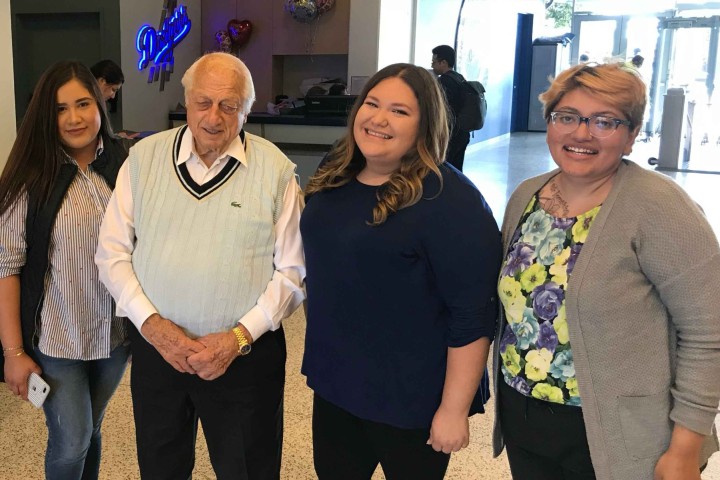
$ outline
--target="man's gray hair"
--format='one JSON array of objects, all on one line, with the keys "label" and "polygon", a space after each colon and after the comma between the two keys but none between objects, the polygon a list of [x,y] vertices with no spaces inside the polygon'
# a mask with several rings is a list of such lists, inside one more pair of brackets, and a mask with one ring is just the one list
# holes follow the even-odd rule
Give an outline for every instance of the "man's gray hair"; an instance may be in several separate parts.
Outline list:
[{"label": "man's gray hair", "polygon": [[255,91],[253,81],[249,70],[243,62],[235,56],[227,53],[219,52],[213,52],[202,56],[190,66],[183,76],[181,82],[184,88],[186,104],[188,101],[188,97],[193,88],[195,76],[199,71],[201,74],[216,70],[228,70],[234,73],[237,87],[238,93],[242,100],[241,106],[242,112],[246,114],[250,112],[251,107],[255,100]]}]

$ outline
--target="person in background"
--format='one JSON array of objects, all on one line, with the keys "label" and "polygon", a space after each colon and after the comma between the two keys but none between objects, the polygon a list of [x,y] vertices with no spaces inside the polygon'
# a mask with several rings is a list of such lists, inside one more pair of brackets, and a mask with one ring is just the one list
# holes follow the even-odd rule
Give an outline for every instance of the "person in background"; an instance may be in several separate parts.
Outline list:
[{"label": "person in background", "polygon": [[638,54],[639,55],[635,55],[631,60],[631,63],[635,68],[639,70],[643,65],[644,61],[644,57]]},{"label": "person in background", "polygon": [[334,96],[343,95],[347,95],[347,86],[344,84],[340,83],[336,83],[330,87],[328,91],[328,95],[336,95]]},{"label": "person in background", "polygon": [[431,66],[433,72],[438,78],[443,90],[450,113],[450,136],[447,149],[446,162],[452,165],[459,170],[463,169],[465,151],[470,139],[470,133],[457,128],[455,122],[463,104],[462,84],[464,80],[463,76],[454,70],[456,62],[456,51],[448,45],[441,45],[433,48]]},{"label": "person in background", "polygon": [[347,132],[309,182],[301,226],[307,269],[307,329],[302,371],[314,392],[313,421],[314,466],[319,479],[368,480],[380,462],[387,479],[443,479],[451,455],[469,443],[468,414],[481,411],[489,392],[483,376],[497,311],[495,288],[500,259],[499,229],[483,196],[462,173],[443,163],[448,136],[446,109],[438,83],[427,70],[410,64],[393,64],[379,71],[366,83],[350,115]]},{"label": "person in background", "polygon": [[711,290],[720,283],[720,248],[716,237],[698,205],[671,179],[627,160],[641,126],[646,100],[646,86],[635,70],[619,64],[577,65],[559,74],[541,98],[547,123],[547,146],[559,169],[523,182],[510,197],[503,224],[504,259],[497,289],[503,306],[494,346],[496,393],[495,456],[505,445],[514,479],[568,479],[699,480],[701,467],[718,447],[714,424],[720,397],[720,298]]},{"label": "person in background", "polygon": [[113,136],[106,113],[104,99],[90,71],[78,62],[66,61],[55,64],[45,71],[38,82],[0,180],[0,338],[3,348],[4,378],[9,389],[24,400],[28,399],[28,378],[31,373],[41,374],[52,390],[43,405],[48,433],[45,467],[46,478],[64,480],[98,479],[101,452],[101,425],[105,409],[124,372],[129,351],[125,319],[115,315],[112,297],[100,282],[93,260],[101,221],[120,167],[127,155],[126,145]]},{"label": "person in background", "polygon": [[118,183],[102,225],[96,259],[101,278],[117,301],[118,311],[131,319],[130,333],[133,361],[131,384],[140,475],[146,479],[187,479],[192,475],[198,419],[201,423],[217,479],[279,480],[281,459],[286,346],[281,322],[304,301],[303,279],[306,275],[298,226],[303,201],[295,175],[295,166],[274,144],[241,130],[256,96],[249,69],[234,55],[213,52],[198,59],[183,76],[188,124],[138,141],[119,174]]},{"label": "person in background", "polygon": [[[117,94],[124,82],[124,76],[122,70],[116,63],[111,60],[103,60],[93,65],[90,69],[100,86],[101,91],[106,102],[110,113],[115,113],[117,108]],[[116,135],[121,138],[126,139],[134,139],[146,136],[151,132],[135,132],[123,130],[116,130]]]},{"label": "person in background", "polygon": [[124,82],[124,76],[120,66],[113,61],[108,59],[104,60],[101,60],[89,68],[97,80],[99,84],[105,100],[106,101],[114,100],[117,94]]}]

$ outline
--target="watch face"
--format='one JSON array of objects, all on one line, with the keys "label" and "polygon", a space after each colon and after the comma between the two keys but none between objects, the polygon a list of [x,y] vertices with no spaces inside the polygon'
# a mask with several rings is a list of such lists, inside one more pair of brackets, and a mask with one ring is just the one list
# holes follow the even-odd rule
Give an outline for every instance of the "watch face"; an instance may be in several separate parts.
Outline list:
[{"label": "watch face", "polygon": [[247,344],[246,344],[240,347],[240,355],[247,355],[251,350],[251,345]]}]

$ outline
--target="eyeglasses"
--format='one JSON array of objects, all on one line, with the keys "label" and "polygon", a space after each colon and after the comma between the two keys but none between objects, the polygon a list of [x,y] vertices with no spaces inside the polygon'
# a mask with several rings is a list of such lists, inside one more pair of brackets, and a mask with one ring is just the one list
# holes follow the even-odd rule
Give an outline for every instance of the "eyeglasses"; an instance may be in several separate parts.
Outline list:
[{"label": "eyeglasses", "polygon": [[[240,104],[235,102],[225,101],[221,101],[219,104],[219,109],[224,113],[228,115],[232,115],[237,113],[240,108]],[[209,100],[201,100],[199,101],[194,101],[195,108],[199,111],[205,111],[211,108],[213,104],[213,102]]]},{"label": "eyeglasses", "polygon": [[553,125],[560,133],[567,134],[574,132],[579,127],[581,123],[585,123],[589,132],[593,137],[600,138],[605,138],[611,136],[621,124],[629,128],[633,125],[630,121],[618,119],[613,117],[598,115],[587,117],[580,116],[579,114],[567,112],[551,112],[550,117]]}]

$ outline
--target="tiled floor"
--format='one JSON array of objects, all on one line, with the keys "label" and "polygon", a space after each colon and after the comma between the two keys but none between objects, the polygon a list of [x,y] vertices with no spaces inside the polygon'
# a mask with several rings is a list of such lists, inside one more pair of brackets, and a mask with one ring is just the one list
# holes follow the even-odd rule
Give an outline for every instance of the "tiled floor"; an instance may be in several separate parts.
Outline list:
[{"label": "tiled floor", "polygon": [[[471,148],[466,163],[466,173],[479,187],[492,207],[497,219],[501,221],[507,197],[522,179],[550,170],[553,165],[547,153],[543,134],[518,134]],[[305,320],[301,310],[285,321],[288,344],[284,456],[282,476],[283,480],[302,480],[315,478],[313,471],[310,433],[311,393],[299,372],[305,328]],[[33,480],[42,478],[42,466],[46,435],[42,412],[16,399],[3,386],[0,390],[0,480],[23,479]],[[135,480],[139,478],[135,456],[134,433],[128,375],[126,375],[108,409],[103,429],[103,461],[100,477],[105,480]],[[471,418],[472,442],[470,447],[453,456],[447,478],[453,480],[501,480],[510,478],[505,458],[491,459],[490,436],[493,413],[491,408],[487,414]],[[720,233],[720,207],[716,206],[713,195],[720,184],[720,177],[713,175],[691,174],[675,174],[678,180],[705,209],[716,231]],[[199,444],[194,479],[214,479],[202,437]],[[658,153],[652,151],[652,145],[639,144],[633,157],[638,163],[647,166],[647,158]],[[720,453],[712,459],[709,467],[703,476],[703,480],[720,480]],[[378,471],[373,479],[384,478]]]}]

